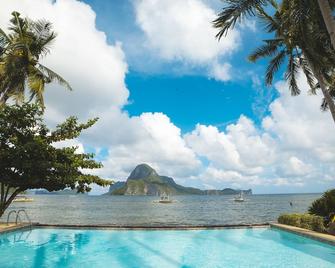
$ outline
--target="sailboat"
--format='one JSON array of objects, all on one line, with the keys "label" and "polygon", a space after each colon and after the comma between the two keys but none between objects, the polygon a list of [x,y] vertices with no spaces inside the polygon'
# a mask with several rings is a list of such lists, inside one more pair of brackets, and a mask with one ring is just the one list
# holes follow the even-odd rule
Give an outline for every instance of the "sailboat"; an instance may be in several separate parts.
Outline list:
[{"label": "sailboat", "polygon": [[237,202],[244,202],[245,201],[243,197],[243,191],[241,191],[238,197],[235,197],[234,201]]}]

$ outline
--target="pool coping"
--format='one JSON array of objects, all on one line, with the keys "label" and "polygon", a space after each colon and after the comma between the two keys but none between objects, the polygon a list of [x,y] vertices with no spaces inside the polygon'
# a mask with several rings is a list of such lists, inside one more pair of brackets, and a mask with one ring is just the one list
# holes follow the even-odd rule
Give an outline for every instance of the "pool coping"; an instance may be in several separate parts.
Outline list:
[{"label": "pool coping", "polygon": [[25,223],[21,223],[13,226],[4,227],[0,228],[0,234],[3,234],[16,231],[18,230],[22,230],[30,228],[33,228],[34,224]]},{"label": "pool coping", "polygon": [[123,225],[99,224],[45,224],[37,223],[27,224],[25,223],[14,226],[11,226],[0,229],[0,234],[6,233],[29,228],[41,228],[70,229],[87,229],[110,230],[198,230],[219,229],[223,229],[260,228],[268,228],[270,227],[269,223],[249,224],[220,225],[158,225]]},{"label": "pool coping", "polygon": [[270,223],[271,228],[283,230],[292,233],[305,237],[325,243],[335,246],[335,236],[329,234],[316,232],[311,230],[301,228],[293,226],[283,224],[275,223]]},{"label": "pool coping", "polygon": [[91,224],[87,225],[75,224],[38,224],[33,225],[34,228],[55,228],[78,229],[90,229],[113,230],[197,230],[220,229],[229,229],[252,228],[261,228],[270,227],[269,223],[249,224],[244,224],[222,225],[123,225],[101,224]]}]

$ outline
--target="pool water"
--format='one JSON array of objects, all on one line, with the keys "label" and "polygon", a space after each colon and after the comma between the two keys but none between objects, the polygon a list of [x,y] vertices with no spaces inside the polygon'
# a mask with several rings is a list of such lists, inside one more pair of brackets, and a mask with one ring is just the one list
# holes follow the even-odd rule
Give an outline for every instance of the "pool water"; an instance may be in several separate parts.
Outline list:
[{"label": "pool water", "polygon": [[190,267],[295,267],[314,268],[335,267],[335,247],[284,231],[268,228],[255,228],[251,229],[196,230],[98,230],[66,229],[34,229],[30,231],[19,231],[0,235],[0,268],[19,267],[78,267],[82,268],[87,267],[93,268],[98,267]]}]

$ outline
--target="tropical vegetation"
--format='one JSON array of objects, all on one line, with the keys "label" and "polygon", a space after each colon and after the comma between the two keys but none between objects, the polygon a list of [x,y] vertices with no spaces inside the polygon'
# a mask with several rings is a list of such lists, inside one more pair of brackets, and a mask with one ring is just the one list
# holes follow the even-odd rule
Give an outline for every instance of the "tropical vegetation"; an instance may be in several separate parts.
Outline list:
[{"label": "tropical vegetation", "polygon": [[308,214],[282,214],[278,219],[278,223],[285,224],[308,229],[319,232],[323,232],[326,231],[330,233],[335,234],[335,189],[327,191],[322,195],[322,197],[314,201],[310,207],[309,206]]},{"label": "tropical vegetation", "polygon": [[10,97],[19,103],[23,103],[28,95],[30,101],[34,99],[43,107],[44,103],[43,93],[45,89],[45,85],[53,82],[57,82],[69,89],[71,89],[70,85],[62,77],[52,70],[41,63],[41,59],[47,55],[50,51],[50,46],[56,38],[56,34],[52,29],[52,25],[50,22],[43,20],[34,21],[27,18],[22,18],[18,12],[13,12],[7,34],[3,29],[0,29],[0,105],[3,105]]},{"label": "tropical vegetation", "polygon": [[334,39],[335,23],[331,13],[335,5],[335,1],[293,0],[284,0],[279,2],[272,0],[224,0],[225,5],[222,11],[214,22],[214,27],[219,29],[217,36],[219,39],[223,36],[239,22],[245,18],[253,16],[258,18],[263,25],[267,33],[271,34],[272,38],[262,41],[265,43],[250,55],[249,60],[254,62],[261,58],[270,58],[266,73],[266,84],[271,85],[276,71],[277,73],[285,62],[286,64],[285,78],[289,85],[292,95],[299,95],[300,89],[297,80],[298,74],[300,70],[305,74],[312,93],[316,95],[317,89],[321,89],[324,98],[321,108],[330,110],[332,117],[335,123],[335,77],[334,70],[335,62]]},{"label": "tropical vegetation", "polygon": [[82,131],[92,126],[98,119],[94,119],[82,124],[74,117],[70,117],[63,123],[58,125],[55,130],[51,131],[43,122],[43,110],[39,105],[33,104],[25,104],[21,105],[6,105],[0,109],[0,217],[19,193],[29,189],[38,189],[42,188],[51,191],[61,190],[67,188],[75,189],[81,193],[91,191],[90,184],[94,183],[103,186],[109,185],[110,181],[104,180],[94,175],[86,174],[86,170],[100,168],[101,164],[93,160],[93,154],[78,153],[76,146],[58,148],[55,143],[75,138],[79,136]]},{"label": "tropical vegetation", "polygon": [[[76,146],[60,147],[56,143],[77,138],[82,131],[92,126],[98,119],[92,119],[85,123],[79,123],[76,117],[70,117],[63,123],[58,125],[55,130],[51,130],[43,123],[44,101],[43,96],[46,84],[57,82],[71,90],[70,85],[59,75],[39,62],[40,60],[50,52],[50,46],[57,36],[53,30],[51,23],[44,20],[33,21],[27,18],[23,19],[18,12],[13,11],[8,34],[0,28],[0,218],[18,194],[30,189],[45,189],[49,191],[62,190],[66,188],[75,189],[81,193],[90,191],[93,183],[103,186],[110,185],[110,181],[104,180],[97,176],[88,174],[86,170],[100,168],[101,164],[95,161],[92,154],[79,153]],[[33,100],[36,104],[28,104]],[[27,94],[29,96],[28,103],[26,99]]]},{"label": "tropical vegetation", "polygon": [[335,188],[331,190],[327,191],[323,194],[321,198],[318,199],[313,202],[309,209],[309,213],[315,215],[321,216],[325,219],[325,223],[327,224],[331,221],[332,221],[335,215]]},{"label": "tropical vegetation", "polygon": [[318,232],[325,232],[325,229],[324,222],[322,217],[309,214],[284,214],[278,217],[278,223],[283,224],[289,225],[302,228],[307,229]]}]

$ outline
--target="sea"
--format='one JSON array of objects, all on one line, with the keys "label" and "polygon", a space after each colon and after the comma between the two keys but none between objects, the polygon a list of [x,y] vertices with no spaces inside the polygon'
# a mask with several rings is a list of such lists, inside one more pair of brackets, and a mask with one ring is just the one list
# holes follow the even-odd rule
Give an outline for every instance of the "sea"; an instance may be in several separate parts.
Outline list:
[{"label": "sea", "polygon": [[[167,204],[162,204],[157,202],[159,197],[155,196],[101,196],[79,195],[32,195],[34,202],[14,202],[0,219],[1,223],[7,221],[7,213],[12,210],[25,209],[29,216],[32,222],[48,224],[94,224],[131,225],[155,226],[168,225],[174,226],[179,225],[215,225],[264,223],[276,221],[279,215],[286,213],[301,213],[306,212],[313,201],[321,196],[321,194],[273,194],[269,195],[251,195],[245,196],[245,202],[234,202],[234,196],[202,196],[198,195],[172,196],[173,203]],[[15,221],[13,214],[12,215],[10,221]],[[21,214],[22,220],[24,220],[23,214]]]}]

